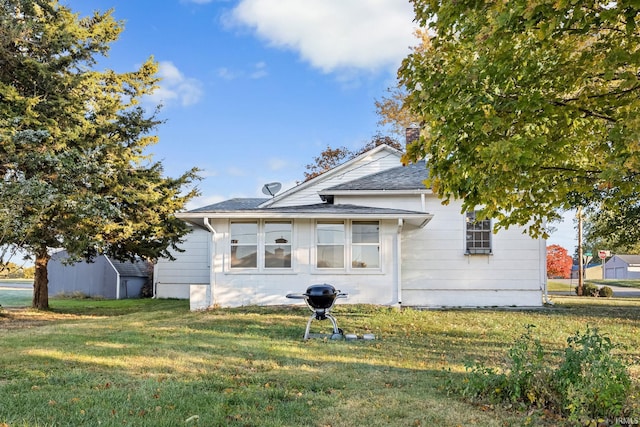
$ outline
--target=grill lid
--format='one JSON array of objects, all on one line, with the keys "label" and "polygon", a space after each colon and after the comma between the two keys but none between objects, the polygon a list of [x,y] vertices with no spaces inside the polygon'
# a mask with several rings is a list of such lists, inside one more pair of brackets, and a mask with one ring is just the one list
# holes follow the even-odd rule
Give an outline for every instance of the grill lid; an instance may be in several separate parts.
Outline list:
[{"label": "grill lid", "polygon": [[329,284],[316,284],[308,287],[304,295],[307,297],[307,302],[314,308],[330,308],[333,304],[339,292],[335,288],[335,287]]}]

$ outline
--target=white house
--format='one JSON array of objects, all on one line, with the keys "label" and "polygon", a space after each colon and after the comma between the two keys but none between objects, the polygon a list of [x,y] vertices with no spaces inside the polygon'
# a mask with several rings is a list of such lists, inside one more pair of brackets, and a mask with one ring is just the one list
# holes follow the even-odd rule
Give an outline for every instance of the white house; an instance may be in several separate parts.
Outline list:
[{"label": "white house", "polygon": [[613,255],[605,264],[605,279],[640,279],[640,255]]},{"label": "white house", "polygon": [[315,178],[270,198],[258,199],[233,199],[176,215],[194,227],[184,244],[184,252],[175,254],[176,261],[159,260],[154,276],[157,297],[191,297],[191,309],[219,306],[287,304],[286,293],[302,293],[310,284],[329,283],[350,295],[346,302],[418,307],[541,306],[546,286],[546,242],[542,239],[533,239],[515,226],[493,235],[491,220],[476,221],[474,212],[461,213],[461,204],[454,202],[445,206],[424,184],[428,171],[424,162],[402,167],[400,160],[402,153],[386,145],[381,145]]}]

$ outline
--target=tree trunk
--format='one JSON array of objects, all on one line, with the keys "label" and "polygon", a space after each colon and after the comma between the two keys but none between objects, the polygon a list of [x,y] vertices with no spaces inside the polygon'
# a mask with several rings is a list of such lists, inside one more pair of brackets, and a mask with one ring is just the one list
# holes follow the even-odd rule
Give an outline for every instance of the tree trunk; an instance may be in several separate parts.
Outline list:
[{"label": "tree trunk", "polygon": [[47,269],[50,256],[45,248],[44,250],[40,250],[36,252],[34,286],[32,307],[39,310],[49,310],[48,297],[48,273]]}]

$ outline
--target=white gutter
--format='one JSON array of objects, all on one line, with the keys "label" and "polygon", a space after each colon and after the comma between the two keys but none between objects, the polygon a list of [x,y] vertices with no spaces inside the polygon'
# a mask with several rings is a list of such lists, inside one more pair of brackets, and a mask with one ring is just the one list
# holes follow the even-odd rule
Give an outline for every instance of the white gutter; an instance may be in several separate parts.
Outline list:
[{"label": "white gutter", "polygon": [[210,305],[213,305],[215,284],[215,274],[214,267],[215,269],[214,255],[216,252],[215,248],[215,244],[217,233],[210,223],[208,217],[204,217],[203,220],[206,227],[211,233],[211,244],[209,256],[209,260],[210,266],[209,265],[210,273],[209,281],[210,287],[210,292],[211,300],[209,301]]},{"label": "white gutter", "polygon": [[398,218],[397,237],[396,245],[397,263],[396,279],[397,287],[397,293],[398,305],[401,309],[402,305],[402,281],[401,277],[402,269],[401,234],[403,227],[403,218]]}]

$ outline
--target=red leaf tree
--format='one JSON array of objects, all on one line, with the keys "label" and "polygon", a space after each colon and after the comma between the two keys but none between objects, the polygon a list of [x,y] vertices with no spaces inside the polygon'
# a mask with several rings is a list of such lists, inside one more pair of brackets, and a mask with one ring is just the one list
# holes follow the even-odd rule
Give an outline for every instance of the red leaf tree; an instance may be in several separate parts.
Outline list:
[{"label": "red leaf tree", "polygon": [[547,278],[570,278],[571,271],[573,260],[566,249],[556,244],[547,247]]}]

